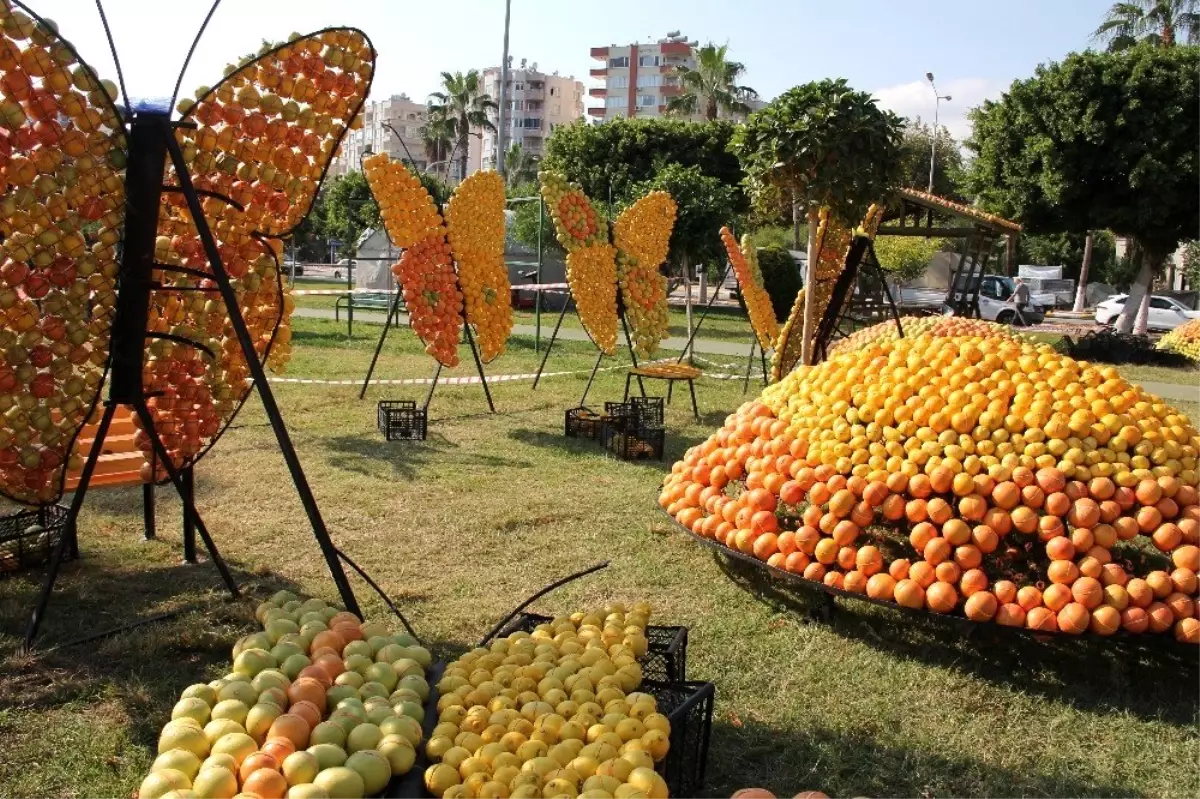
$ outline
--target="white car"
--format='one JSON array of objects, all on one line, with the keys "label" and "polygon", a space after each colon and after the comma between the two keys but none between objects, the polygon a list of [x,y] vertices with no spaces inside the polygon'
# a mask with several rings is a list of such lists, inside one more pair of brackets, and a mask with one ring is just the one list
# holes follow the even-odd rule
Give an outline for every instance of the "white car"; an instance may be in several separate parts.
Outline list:
[{"label": "white car", "polygon": [[[1193,311],[1173,298],[1152,294],[1147,319],[1148,328],[1157,331],[1169,331],[1190,320],[1200,318],[1200,311]],[[1128,298],[1128,294],[1119,294],[1108,298],[1097,306],[1095,319],[1100,325],[1113,325],[1124,309]]]}]

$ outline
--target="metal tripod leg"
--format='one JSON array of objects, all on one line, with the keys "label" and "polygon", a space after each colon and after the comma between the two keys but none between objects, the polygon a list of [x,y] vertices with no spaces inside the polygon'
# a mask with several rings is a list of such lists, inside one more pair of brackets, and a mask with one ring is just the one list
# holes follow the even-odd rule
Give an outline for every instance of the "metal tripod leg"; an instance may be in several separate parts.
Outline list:
[{"label": "metal tripod leg", "polygon": [[206,548],[213,562],[234,598],[240,597],[240,591],[207,530],[205,523],[196,510],[180,470],[171,461],[169,455],[154,425],[154,420],[145,401],[141,399],[132,406],[142,422],[143,428],[149,438],[155,454],[162,464],[185,507],[185,513],[189,513]]},{"label": "metal tripod leg", "polygon": [[182,470],[181,475],[186,494],[182,499],[184,559],[186,563],[196,563],[196,534],[195,519],[193,515],[195,491],[194,486],[194,471],[191,465]]},{"label": "metal tripod leg", "polygon": [[[153,480],[142,484],[143,502],[144,532],[144,540],[153,540],[156,536],[156,507],[155,486]],[[155,459],[151,457],[151,475],[155,470]]]},{"label": "metal tripod leg", "polygon": [[392,324],[393,317],[398,313],[398,307],[402,294],[399,286],[395,297],[390,307],[385,321],[385,325],[380,336],[360,392],[359,399],[363,399],[370,382],[387,335]]},{"label": "metal tripod leg", "polygon": [[[236,296],[194,186],[181,148],[174,135],[166,135],[165,139],[178,182],[199,235],[208,261],[229,316],[229,320],[237,336],[245,359],[306,514],[342,601],[348,611],[361,617],[361,611],[309,485],[256,351]],[[208,538],[201,522],[197,519],[202,538]]]},{"label": "metal tripod leg", "polygon": [[601,362],[604,357],[604,352],[601,350],[598,354],[598,356],[590,375],[582,397],[579,403],[580,408],[586,406],[586,399],[589,393]]},{"label": "metal tripod leg", "polygon": [[464,328],[468,342],[470,348],[476,365],[490,410],[493,414],[496,412],[492,396],[487,381],[480,355],[473,335],[469,324],[464,323]]},{"label": "metal tripod leg", "polygon": [[748,355],[746,369],[743,384],[743,396],[748,392],[749,379],[753,364],[755,351],[757,344],[757,337],[752,334],[752,341],[750,351]]},{"label": "metal tripod leg", "polygon": [[536,389],[540,380],[563,321],[571,301],[569,294],[565,300],[552,334],[532,385],[532,389]]},{"label": "metal tripod leg", "polygon": [[768,370],[765,353],[765,349],[760,348],[760,358],[762,370],[762,375],[764,386],[770,385],[769,384]]},{"label": "metal tripod leg", "polygon": [[694,325],[690,335],[682,350],[680,355],[677,359],[676,363],[681,363],[687,357],[697,335],[710,310],[713,306],[719,294],[720,288],[725,282],[732,267],[729,263],[722,275],[720,282],[714,288],[713,294],[705,305],[704,310],[696,324]]},{"label": "metal tripod leg", "polygon": [[427,412],[431,402],[443,368],[443,364],[439,361],[437,361],[435,372],[422,408]]},{"label": "metal tripod leg", "polygon": [[23,645],[24,651],[30,651],[47,608],[66,548],[75,539],[78,516],[81,507],[115,412],[116,405],[108,403],[105,408],[89,453],[82,469],[79,482],[75,490],[61,534],[52,553],[45,582],[36,606],[29,619]]},{"label": "metal tripod leg", "polygon": [[[628,349],[634,369],[637,369],[639,365],[633,346],[629,329],[623,310],[620,316]],[[637,375],[638,382],[640,391],[643,398],[647,396],[646,390],[641,375]]]}]

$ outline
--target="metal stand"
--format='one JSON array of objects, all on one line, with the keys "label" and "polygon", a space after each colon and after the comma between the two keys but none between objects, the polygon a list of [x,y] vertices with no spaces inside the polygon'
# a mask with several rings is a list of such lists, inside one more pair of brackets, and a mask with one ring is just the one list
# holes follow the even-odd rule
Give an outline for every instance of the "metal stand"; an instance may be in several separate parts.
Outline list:
[{"label": "metal stand", "polygon": [[685,358],[691,360],[690,356],[691,348],[698,333],[709,312],[714,305],[719,293],[720,289],[724,284],[733,265],[728,263],[720,280],[714,288],[713,294],[706,303],[703,311],[675,363],[682,363]]},{"label": "metal stand", "polygon": [[194,505],[194,471],[192,466],[187,466],[182,471],[183,482],[186,494],[183,505],[183,532],[184,558],[185,562],[196,563],[196,548],[195,544],[196,526],[195,519],[190,512]]},{"label": "metal stand", "polygon": [[369,367],[359,394],[359,400],[364,398],[386,338],[392,324],[393,319],[398,312],[399,306],[402,299],[402,288],[398,285],[395,297],[391,305],[388,313]]},{"label": "metal stand", "polygon": [[540,364],[532,386],[532,390],[536,390],[545,367],[568,309],[573,301],[568,293],[565,300],[543,357]]}]

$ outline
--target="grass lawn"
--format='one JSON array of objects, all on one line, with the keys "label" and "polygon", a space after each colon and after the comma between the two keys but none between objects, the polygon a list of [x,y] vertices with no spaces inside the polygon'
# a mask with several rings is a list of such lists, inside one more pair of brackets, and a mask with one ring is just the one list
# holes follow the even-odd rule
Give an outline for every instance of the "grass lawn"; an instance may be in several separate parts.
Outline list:
[{"label": "grass lawn", "polygon": [[1157,382],[1192,386],[1197,388],[1197,397],[1200,398],[1200,368],[1176,368],[1161,366],[1139,365],[1128,365],[1119,367],[1121,375],[1134,382]]},{"label": "grass lawn", "polygon": [[[698,338],[748,345],[751,339],[751,328],[746,312],[738,308],[721,308],[713,307],[701,326]],[[688,334],[685,309],[671,305],[669,316],[669,336],[687,339]],[[534,325],[534,315],[532,311],[515,311],[514,320],[515,324]],[[569,310],[563,321],[563,328],[582,329],[578,317]],[[543,328],[552,331],[557,318],[557,312],[543,312],[542,320]],[[702,308],[694,307],[693,325],[699,322]]]},{"label": "grass lawn", "polygon": [[[674,531],[655,506],[658,482],[685,448],[704,439],[742,399],[740,381],[702,380],[697,388],[703,419],[695,423],[682,396],[668,410],[668,459],[628,464],[608,458],[592,443],[562,437],[563,411],[578,403],[595,350],[567,341],[553,355],[547,370],[585,372],[546,380],[535,393],[526,382],[493,386],[499,414],[490,415],[479,387],[440,387],[432,404],[429,441],[387,444],[374,429],[376,398],[422,398],[424,385],[376,387],[360,402],[356,387],[278,384],[275,391],[334,541],[378,580],[440,657],[450,657],[472,645],[519,600],[558,577],[604,559],[611,567],[540,600],[533,609],[555,613],[620,600],[648,599],[658,622],[690,626],[688,676],[717,682],[717,702],[706,792],[719,797],[746,785],[764,785],[785,796],[815,788],[836,796],[1196,795],[1200,689],[1195,666],[1158,653],[1076,641],[1052,647],[980,628],[974,636],[887,609],[846,603],[829,623],[812,617],[818,603],[738,567]],[[151,761],[157,735],[182,687],[224,673],[234,639],[252,629],[254,598],[282,587],[335,600],[333,587],[257,400],[196,471],[197,504],[249,598],[227,600],[210,565],[180,565],[179,503],[160,491],[158,539],[142,541],[140,494],[135,488],[90,493],[80,527],[81,560],[64,567],[44,629],[43,646],[180,607],[184,615],[94,643],[24,658],[13,654],[40,583],[37,573],[0,581],[0,794],[7,796],[130,796]],[[299,378],[361,378],[375,344],[374,334],[347,342],[333,322],[296,318],[295,355],[289,372]],[[407,330],[391,337],[376,376],[391,379],[428,376],[432,365]],[[533,371],[538,355],[520,338],[488,371],[495,374]],[[588,403],[620,398],[623,375],[601,372]],[[359,582],[354,583],[371,615],[383,617],[383,605]]]}]

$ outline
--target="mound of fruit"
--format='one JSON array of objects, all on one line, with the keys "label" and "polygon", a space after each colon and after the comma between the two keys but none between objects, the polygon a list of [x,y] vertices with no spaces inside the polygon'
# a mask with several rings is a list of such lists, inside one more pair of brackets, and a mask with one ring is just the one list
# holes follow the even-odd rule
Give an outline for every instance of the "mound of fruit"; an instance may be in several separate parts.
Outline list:
[{"label": "mound of fruit", "polygon": [[317,799],[321,797],[362,797],[381,793],[393,776],[407,773],[413,766],[421,739],[424,703],[430,692],[423,672],[430,662],[430,653],[405,634],[394,635],[380,622],[361,623],[358,618],[318,599],[302,600],[283,590],[259,607],[256,614],[265,629],[236,642],[232,672],[210,683],[193,685],[184,690],[159,738],[158,756],[138,792],[139,799],[194,796],[228,799],[237,795],[274,799]]},{"label": "mound of fruit", "polygon": [[1195,361],[1200,361],[1200,319],[1195,319],[1181,325],[1162,337],[1156,345],[1156,349],[1177,353]]},{"label": "mound of fruit", "polygon": [[668,795],[666,783],[653,767],[669,751],[670,723],[657,709],[654,697],[637,691],[643,677],[637,659],[649,648],[645,632],[651,610],[645,603],[636,603],[629,611],[617,604],[596,613],[577,613],[540,626],[531,633],[517,633],[470,652],[448,666],[439,686],[439,720],[425,748],[433,763],[425,772],[425,785],[437,797],[615,797],[661,799]]},{"label": "mound of fruit", "polygon": [[778,568],[847,592],[980,621],[1069,633],[1172,633],[1183,642],[1200,643],[1197,607],[1200,530],[1196,429],[1183,414],[1121,378],[1115,369],[1073,360],[1047,347],[996,337],[926,335],[870,344],[815,366],[799,368],[728,418],[724,427],[674,465],[658,501],[682,526]]},{"label": "mound of fruit", "polygon": [[[1026,340],[1019,334],[1015,333],[1011,327],[979,319],[939,316],[905,316],[900,318],[904,337],[916,337],[920,335],[999,337],[1020,341]],[[862,350],[875,344],[895,340],[901,337],[894,320],[889,320],[857,331],[831,345],[829,349],[829,356]]]}]

